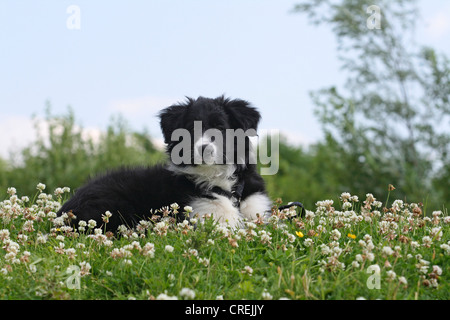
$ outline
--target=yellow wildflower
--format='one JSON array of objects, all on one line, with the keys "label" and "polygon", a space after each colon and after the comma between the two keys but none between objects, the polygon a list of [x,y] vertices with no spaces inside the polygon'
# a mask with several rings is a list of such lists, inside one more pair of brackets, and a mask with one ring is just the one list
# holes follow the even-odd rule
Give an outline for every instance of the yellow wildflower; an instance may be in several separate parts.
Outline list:
[{"label": "yellow wildflower", "polygon": [[356,239],[356,235],[350,233],[349,232],[347,236],[352,239]]},{"label": "yellow wildflower", "polygon": [[301,238],[305,236],[304,235],[301,231],[297,231],[295,232],[297,236]]}]

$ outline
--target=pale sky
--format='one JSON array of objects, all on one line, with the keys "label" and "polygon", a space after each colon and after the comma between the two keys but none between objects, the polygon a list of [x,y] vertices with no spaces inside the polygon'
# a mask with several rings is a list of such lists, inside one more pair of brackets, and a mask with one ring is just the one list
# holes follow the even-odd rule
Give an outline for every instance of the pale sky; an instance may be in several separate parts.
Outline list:
[{"label": "pale sky", "polygon": [[[308,92],[332,85],[340,85],[344,80],[339,71],[334,36],[328,28],[309,25],[304,15],[289,13],[298,1],[278,0],[216,0],[135,0],[131,1],[79,0],[1,0],[0,8],[0,156],[7,157],[9,151],[19,150],[33,139],[31,115],[43,116],[45,101],[50,100],[55,114],[65,114],[68,104],[73,107],[79,124],[94,133],[105,128],[111,116],[120,112],[129,122],[133,129],[140,130],[147,127],[153,138],[160,139],[161,135],[156,115],[159,110],[187,96],[196,97],[201,96],[214,97],[223,94],[232,98],[241,98],[252,102],[262,113],[261,129],[277,129],[286,134],[292,143],[308,144],[322,138],[320,126],[313,114],[313,106]],[[420,5],[423,19],[417,23],[417,42],[429,45],[450,56],[450,0],[421,0]],[[67,28],[67,7],[75,4],[80,10],[80,30]]]}]

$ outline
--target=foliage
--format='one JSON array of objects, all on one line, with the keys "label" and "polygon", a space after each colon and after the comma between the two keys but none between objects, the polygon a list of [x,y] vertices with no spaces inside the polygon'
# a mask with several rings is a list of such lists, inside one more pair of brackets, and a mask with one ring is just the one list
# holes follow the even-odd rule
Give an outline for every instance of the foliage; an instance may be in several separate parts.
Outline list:
[{"label": "foliage", "polygon": [[[73,110],[69,108],[67,114],[61,116],[53,115],[49,104],[47,104],[45,121],[34,120],[35,124],[36,140],[9,161],[0,160],[0,186],[2,191],[0,199],[4,197],[6,188],[15,185],[20,191],[28,194],[34,192],[33,185],[44,181],[49,188],[55,188],[60,185],[68,186],[74,190],[80,186],[91,176],[121,166],[150,165],[163,159],[164,155],[153,146],[147,133],[131,132],[125,120],[121,117],[112,118],[106,132],[99,133],[99,137],[89,136],[82,126],[77,124]],[[39,131],[40,127],[47,128],[46,132]]]},{"label": "foliage", "polygon": [[[415,45],[414,38],[415,22],[419,19],[415,1],[395,0],[377,1],[381,16],[379,29],[368,27],[367,20],[371,19],[366,11],[370,5],[364,0],[317,0],[302,2],[295,7],[296,11],[307,15],[311,23],[329,25],[336,36],[338,53],[343,71],[348,77],[343,89],[333,86],[310,93],[316,106],[316,113],[327,137],[326,144],[334,160],[340,161],[345,170],[351,169],[352,180],[345,179],[352,190],[362,190],[369,184],[376,195],[381,195],[387,183],[394,183],[401,197],[426,202],[433,206],[440,206],[448,197],[450,136],[449,132],[450,110],[450,61],[445,55],[436,53],[432,48]],[[346,177],[343,172],[337,171],[336,175]]]},{"label": "foliage", "polygon": [[39,185],[35,202],[16,193],[14,187],[8,190],[9,198],[0,204],[0,299],[257,299],[431,299],[449,299],[449,275],[446,267],[450,250],[449,228],[450,220],[447,212],[435,211],[431,217],[423,217],[421,206],[396,200],[384,211],[382,203],[368,193],[362,203],[354,196],[344,192],[336,204],[330,200],[318,201],[314,211],[307,211],[305,217],[298,217],[295,208],[280,211],[274,208],[272,215],[264,225],[257,221],[244,223],[240,229],[234,229],[218,224],[210,217],[202,221],[195,219],[178,223],[169,215],[191,210],[173,204],[164,210],[169,216],[141,222],[135,229],[120,228],[116,235],[103,233],[102,226],[93,225],[91,220],[72,228],[63,217],[57,219],[55,213],[67,195],[64,188],[57,189],[53,194],[46,194],[43,185]]}]

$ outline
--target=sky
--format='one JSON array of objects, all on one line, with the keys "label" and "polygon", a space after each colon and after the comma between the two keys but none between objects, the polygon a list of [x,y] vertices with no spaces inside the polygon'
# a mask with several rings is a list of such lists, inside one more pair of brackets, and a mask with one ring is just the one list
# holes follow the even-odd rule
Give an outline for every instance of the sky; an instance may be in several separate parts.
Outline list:
[{"label": "sky", "polygon": [[[49,100],[54,114],[65,114],[69,105],[73,108],[78,124],[94,135],[105,129],[113,115],[122,114],[134,131],[146,129],[156,141],[162,138],[156,114],[165,107],[189,97],[215,97],[224,94],[228,97],[245,99],[251,102],[262,113],[261,130],[280,130],[292,144],[309,144],[322,139],[321,127],[313,113],[314,107],[308,92],[333,85],[342,85],[345,79],[339,69],[334,34],[327,28],[310,25],[304,15],[291,13],[297,1],[279,0],[188,0],[135,0],[131,1],[97,0],[1,0],[0,5],[0,157],[8,157],[9,152],[16,152],[33,141],[35,134],[30,116],[44,117],[45,103]],[[417,24],[417,43],[429,45],[450,56],[450,0],[423,0],[419,2],[422,18]],[[73,20],[74,11],[67,11],[74,4],[79,10],[79,20]]]}]

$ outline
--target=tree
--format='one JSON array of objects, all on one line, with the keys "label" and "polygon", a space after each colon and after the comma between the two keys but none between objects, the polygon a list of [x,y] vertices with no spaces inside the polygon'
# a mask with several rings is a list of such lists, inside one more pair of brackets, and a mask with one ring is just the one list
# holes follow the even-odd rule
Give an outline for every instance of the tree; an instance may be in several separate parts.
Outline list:
[{"label": "tree", "polygon": [[[6,196],[7,187],[16,187],[20,195],[33,195],[36,191],[36,186],[39,182],[46,184],[48,192],[53,192],[54,188],[67,186],[74,190],[80,186],[90,177],[121,166],[129,166],[138,165],[142,166],[154,164],[164,159],[164,153],[156,149],[151,142],[149,135],[145,131],[141,133],[131,131],[123,117],[112,118],[106,132],[101,132],[96,142],[81,126],[77,124],[73,110],[69,108],[67,114],[59,116],[51,113],[50,103],[47,103],[45,120],[34,119],[36,135],[36,140],[7,162],[0,159],[0,199]],[[46,124],[47,132],[43,135],[38,125],[42,122]]]},{"label": "tree", "polygon": [[399,0],[380,0],[375,7],[362,0],[312,0],[303,2],[295,6],[295,12],[306,13],[311,23],[330,25],[336,37],[338,56],[341,62],[341,68],[348,77],[343,88],[335,86],[312,92],[311,96],[316,106],[316,113],[323,126],[327,139],[341,155],[353,172],[350,187],[363,190],[371,186],[379,196],[390,182],[397,187],[397,195],[404,197],[409,201],[427,201],[439,206],[449,198],[444,198],[446,190],[443,181],[450,181],[449,166],[450,137],[449,132],[450,108],[450,63],[448,58],[432,49],[415,44],[414,38],[415,24],[419,15],[415,1]]}]

